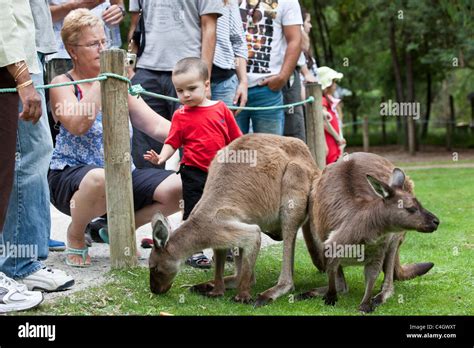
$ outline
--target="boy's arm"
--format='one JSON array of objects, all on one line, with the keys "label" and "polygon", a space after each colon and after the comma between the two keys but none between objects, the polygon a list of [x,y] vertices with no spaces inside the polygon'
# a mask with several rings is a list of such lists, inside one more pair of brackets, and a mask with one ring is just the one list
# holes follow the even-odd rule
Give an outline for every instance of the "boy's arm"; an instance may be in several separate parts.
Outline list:
[{"label": "boy's arm", "polygon": [[234,139],[238,138],[243,135],[243,134],[238,125],[233,114],[232,113],[227,107],[226,109],[225,115],[226,117],[226,124],[227,124],[230,141],[229,143],[233,141]]},{"label": "boy's arm", "polygon": [[176,149],[172,147],[172,146],[168,144],[164,144],[161,152],[159,156],[160,156],[160,164],[166,162],[176,151]]}]

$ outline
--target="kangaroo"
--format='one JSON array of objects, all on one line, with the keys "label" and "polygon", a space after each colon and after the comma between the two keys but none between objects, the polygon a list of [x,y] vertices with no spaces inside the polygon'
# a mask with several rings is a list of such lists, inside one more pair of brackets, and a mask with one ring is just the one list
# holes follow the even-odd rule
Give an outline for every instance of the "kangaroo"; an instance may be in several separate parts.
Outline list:
[{"label": "kangaroo", "polygon": [[[186,221],[170,235],[165,217],[161,216],[155,218],[153,224],[153,235],[154,247],[149,260],[151,292],[160,294],[167,292],[171,287],[174,279],[186,257],[199,250],[211,247],[215,251],[215,280],[193,286],[191,290],[210,296],[222,296],[226,288],[237,288],[237,294],[233,300],[244,303],[250,303],[252,299],[250,292],[251,284],[255,282],[254,267],[260,247],[261,232],[276,240],[283,240],[282,266],[278,284],[258,295],[255,306],[262,306],[293,289],[293,273],[294,251],[297,232],[300,226],[307,221],[309,196],[312,184],[319,178],[320,172],[304,142],[297,139],[266,134],[253,134],[244,136],[234,141],[224,149],[224,153],[232,155],[244,154],[254,150],[257,160],[251,166],[247,163],[234,163],[229,157],[227,161],[219,160],[219,153],[210,165],[208,177],[202,197]],[[239,251],[236,261],[236,272],[233,276],[223,277],[225,257],[225,250],[238,246]],[[313,259],[318,259],[318,255],[312,255]]]},{"label": "kangaroo", "polygon": [[[305,241],[312,245],[318,257],[312,259],[327,270],[329,282],[328,287],[318,288],[298,296],[303,299],[322,295],[327,305],[335,305],[337,298],[337,292],[347,292],[348,288],[344,278],[342,267],[346,265],[363,264],[366,283],[365,293],[358,309],[366,313],[374,310],[375,306],[382,304],[394,293],[393,279],[406,280],[426,273],[433,267],[433,263],[424,263],[401,266],[398,253],[405,234],[404,230],[415,230],[419,232],[434,232],[440,223],[435,215],[423,208],[421,204],[415,197],[413,192],[414,184],[402,171],[387,160],[375,154],[363,153],[353,153],[347,158],[329,166],[324,170],[318,183],[313,188],[310,201],[310,231],[306,230]],[[363,260],[357,260],[351,255],[342,257],[334,251],[338,247],[357,246],[364,246]],[[382,268],[385,274],[381,292],[372,299],[372,293],[375,282]]]}]

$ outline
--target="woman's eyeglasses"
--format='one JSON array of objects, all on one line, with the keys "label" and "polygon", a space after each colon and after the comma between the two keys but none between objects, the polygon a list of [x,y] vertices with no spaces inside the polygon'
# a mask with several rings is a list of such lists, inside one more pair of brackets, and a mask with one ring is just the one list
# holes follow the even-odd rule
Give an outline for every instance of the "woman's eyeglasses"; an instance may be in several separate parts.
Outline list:
[{"label": "woman's eyeglasses", "polygon": [[106,49],[110,47],[111,41],[109,40],[102,40],[98,41],[95,41],[89,44],[80,45],[78,44],[73,46],[75,46],[84,47],[92,49],[100,49],[101,47],[101,46]]}]

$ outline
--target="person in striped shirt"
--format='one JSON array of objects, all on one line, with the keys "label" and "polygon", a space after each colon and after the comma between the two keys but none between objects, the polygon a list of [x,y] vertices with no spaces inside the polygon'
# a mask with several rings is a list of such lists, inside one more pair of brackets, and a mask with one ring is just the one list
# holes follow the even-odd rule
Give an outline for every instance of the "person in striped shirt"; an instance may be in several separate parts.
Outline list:
[{"label": "person in striped shirt", "polygon": [[[248,88],[247,69],[248,50],[243,28],[243,25],[237,0],[224,0],[223,15],[217,20],[216,41],[216,45],[211,78],[211,92],[213,100],[220,100],[229,106],[232,105],[245,106],[247,101],[247,92]],[[237,110],[236,114],[240,113]]]}]

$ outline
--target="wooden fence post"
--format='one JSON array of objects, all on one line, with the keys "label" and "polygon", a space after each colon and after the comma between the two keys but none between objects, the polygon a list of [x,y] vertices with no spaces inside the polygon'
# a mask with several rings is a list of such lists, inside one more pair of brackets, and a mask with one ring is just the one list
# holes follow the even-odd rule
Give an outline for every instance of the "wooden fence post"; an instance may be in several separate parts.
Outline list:
[{"label": "wooden fence post", "polygon": [[364,116],[363,121],[363,151],[365,152],[369,152],[369,124],[368,117],[366,116]]},{"label": "wooden fence post", "polygon": [[322,104],[322,92],[320,84],[316,83],[308,83],[306,86],[306,96],[314,96],[314,102],[306,104],[306,136],[307,144],[316,163],[321,170],[325,168],[326,164],[326,142],[324,132]]},{"label": "wooden fence post", "polygon": [[[113,269],[137,266],[134,207],[133,199],[131,169],[131,158],[128,103],[128,83],[111,77],[101,82],[101,90],[103,122],[103,133],[105,164],[106,192],[108,233],[109,233],[111,266]],[[126,54],[124,50],[114,49],[102,51],[100,57],[101,73],[114,73],[125,77],[125,60]]]},{"label": "wooden fence post", "polygon": [[448,151],[452,151],[453,145],[453,137],[455,122],[455,114],[454,103],[454,99],[452,95],[449,95],[449,104],[450,114],[449,118],[447,122],[446,139],[446,148]]}]

